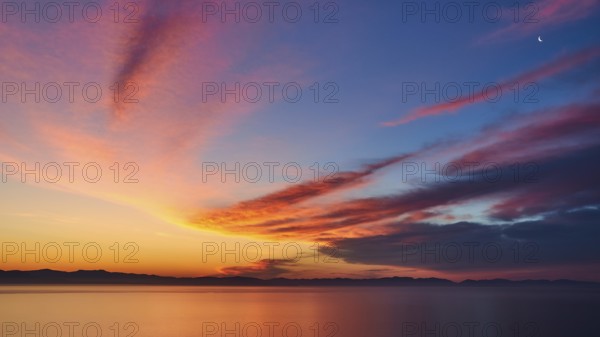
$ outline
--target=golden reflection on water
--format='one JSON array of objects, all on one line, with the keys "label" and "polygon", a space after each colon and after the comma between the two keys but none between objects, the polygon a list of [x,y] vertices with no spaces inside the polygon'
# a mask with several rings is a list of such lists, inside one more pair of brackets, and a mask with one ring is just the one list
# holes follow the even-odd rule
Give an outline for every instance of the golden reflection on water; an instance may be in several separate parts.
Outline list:
[{"label": "golden reflection on water", "polygon": [[[550,289],[435,288],[429,287],[381,288],[322,287],[318,288],[252,287],[116,286],[0,286],[0,317],[2,325],[2,336],[137,336],[160,337],[172,336],[187,337],[195,336],[232,337],[356,337],[373,336],[377,337],[422,336],[426,329],[438,335],[484,336],[483,327],[499,328],[502,336],[516,336],[517,330],[520,336],[560,336],[568,331],[588,332],[585,322],[594,322],[593,312],[600,312],[599,291],[557,291]],[[469,321],[478,325],[468,328]],[[579,325],[567,325],[575,320]]]}]

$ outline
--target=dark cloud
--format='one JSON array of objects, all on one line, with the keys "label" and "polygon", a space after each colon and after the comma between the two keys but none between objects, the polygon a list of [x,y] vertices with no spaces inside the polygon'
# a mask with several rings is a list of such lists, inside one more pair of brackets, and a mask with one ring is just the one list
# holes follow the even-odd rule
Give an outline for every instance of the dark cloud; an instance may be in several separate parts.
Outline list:
[{"label": "dark cloud", "polygon": [[[541,220],[516,222],[508,224],[493,225],[465,222],[459,222],[443,226],[425,223],[400,223],[389,226],[396,229],[387,235],[340,239],[331,243],[339,249],[339,257],[350,263],[411,267],[428,270],[462,272],[485,271],[512,271],[522,269],[548,269],[569,265],[596,266],[600,264],[600,246],[597,241],[600,236],[600,210],[595,207],[575,211],[554,213]],[[590,275],[600,277],[598,269],[590,269]]]},{"label": "dark cloud", "polygon": [[358,199],[337,204],[312,217],[289,219],[276,224],[270,223],[263,224],[265,231],[273,233],[293,232],[298,233],[318,233],[392,218],[416,212],[421,212],[434,207],[459,205],[469,201],[495,197],[502,199],[491,210],[491,216],[496,219],[511,220],[526,216],[532,216],[559,210],[566,210],[593,204],[600,200],[600,175],[600,145],[571,152],[558,154],[535,163],[535,171],[531,181],[515,178],[514,167],[510,164],[495,167],[493,171],[486,169],[476,170],[467,178],[459,181],[434,184],[405,193],[389,196]]},{"label": "dark cloud", "polygon": [[287,268],[294,265],[296,261],[282,260],[262,260],[260,261],[248,266],[243,266],[227,267],[219,269],[220,274],[226,276],[231,276],[250,277],[262,279],[270,279],[279,277],[291,271]]}]

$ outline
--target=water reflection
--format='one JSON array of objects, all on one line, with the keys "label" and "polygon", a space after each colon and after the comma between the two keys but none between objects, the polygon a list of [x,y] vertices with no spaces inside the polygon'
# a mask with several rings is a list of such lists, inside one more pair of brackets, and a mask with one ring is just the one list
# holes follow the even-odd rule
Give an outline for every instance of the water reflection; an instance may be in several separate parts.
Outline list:
[{"label": "water reflection", "polygon": [[318,337],[411,336],[446,337],[511,336],[516,337],[591,336],[595,332],[593,323],[600,308],[600,291],[596,289],[580,289],[556,287],[538,288],[450,288],[439,287],[369,288],[307,288],[198,287],[153,286],[1,286],[0,291],[0,314],[3,336],[139,336],[158,337],[167,336],[270,337],[299,336]]}]

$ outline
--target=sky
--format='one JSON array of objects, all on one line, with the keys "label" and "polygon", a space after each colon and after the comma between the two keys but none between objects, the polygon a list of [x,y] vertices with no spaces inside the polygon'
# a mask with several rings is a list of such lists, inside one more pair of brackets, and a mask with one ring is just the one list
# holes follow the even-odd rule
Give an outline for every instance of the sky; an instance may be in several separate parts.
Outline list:
[{"label": "sky", "polygon": [[600,111],[600,3],[594,0],[486,1],[474,2],[348,1],[142,1],[75,1],[72,6],[50,1],[2,1],[0,32],[1,115],[0,124],[0,216],[1,270],[90,269],[177,276],[232,276],[310,278],[440,277],[453,280],[503,278],[600,280],[600,228]]}]

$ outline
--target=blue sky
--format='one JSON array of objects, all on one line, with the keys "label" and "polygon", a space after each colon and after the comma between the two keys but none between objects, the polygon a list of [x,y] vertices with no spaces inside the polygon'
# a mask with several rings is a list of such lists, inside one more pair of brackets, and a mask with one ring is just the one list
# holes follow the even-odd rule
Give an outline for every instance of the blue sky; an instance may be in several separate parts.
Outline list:
[{"label": "blue sky", "polygon": [[[376,266],[380,276],[400,275],[437,276],[458,279],[469,277],[560,277],[571,274],[591,280],[599,276],[581,271],[599,261],[597,251],[587,239],[596,232],[588,223],[597,221],[597,179],[591,173],[597,164],[599,42],[598,3],[592,0],[570,2],[562,0],[520,1],[516,24],[514,1],[480,2],[469,20],[467,3],[453,2],[464,14],[454,22],[447,14],[421,16],[421,6],[448,8],[448,2],[319,2],[319,22],[315,23],[313,3],[298,2],[304,13],[298,22],[286,22],[280,11],[291,2],[280,2],[272,24],[265,15],[256,24],[218,14],[202,16],[213,2],[145,0],[136,3],[135,23],[116,22],[107,2],[99,2],[104,13],[95,24],[80,16],[50,23],[3,8],[1,71],[4,75],[0,144],[5,188],[1,195],[5,236],[17,241],[44,240],[59,232],[81,241],[105,226],[108,230],[98,237],[108,243],[117,239],[139,242],[147,259],[133,267],[102,262],[105,269],[177,275],[334,276],[365,277]],[[399,263],[394,249],[406,242],[438,243],[461,238],[496,241],[503,247],[530,242],[562,254],[549,254],[541,265],[418,266]],[[309,248],[312,243],[340,246],[347,254],[334,271],[306,262],[291,265],[283,258],[249,264],[212,262],[198,266],[196,260],[180,258],[208,239],[230,242],[294,240]],[[22,169],[35,167],[36,161],[42,167],[49,163],[62,163],[97,164],[105,174],[92,184],[79,174],[71,181],[63,174],[59,182],[36,181]],[[452,170],[420,179],[422,169],[458,163],[463,166],[474,159],[484,165],[453,182],[448,177]],[[89,103],[81,94],[68,102],[64,82],[92,83],[103,91],[97,102]],[[229,89],[259,85],[263,95],[255,102],[222,95],[222,83]],[[234,167],[257,163],[264,174],[254,182],[221,173]],[[64,90],[59,102],[50,102],[44,94],[23,96],[23,86],[36,89],[36,82],[42,89],[55,82]],[[289,182],[280,169],[288,164],[299,165],[303,173],[299,181]],[[301,88],[302,96],[296,103],[281,94],[286,83]],[[501,10],[502,18],[493,23],[480,9]],[[502,177],[490,183],[488,163],[502,170]],[[560,246],[565,225],[574,228],[572,241]],[[277,162],[274,180],[267,179],[265,162]],[[501,88],[501,96],[493,101],[483,88]],[[34,269],[48,265],[11,263],[8,267]],[[265,83],[277,82],[271,103]],[[57,266],[64,269],[91,267],[83,263]],[[465,100],[470,83],[476,83],[471,100]],[[249,2],[228,1],[226,6],[246,6]],[[437,88],[438,100],[422,91]],[[206,174],[207,165],[216,164],[219,171]],[[589,247],[588,255],[568,245]],[[407,165],[420,168],[407,178]],[[82,204],[72,210],[55,205]],[[588,160],[589,170],[576,166]],[[322,22],[332,11],[331,23]],[[520,175],[515,182],[515,163]],[[136,183],[123,183],[130,176]],[[105,217],[115,213],[114,222]],[[121,95],[115,100],[115,87]]]}]

